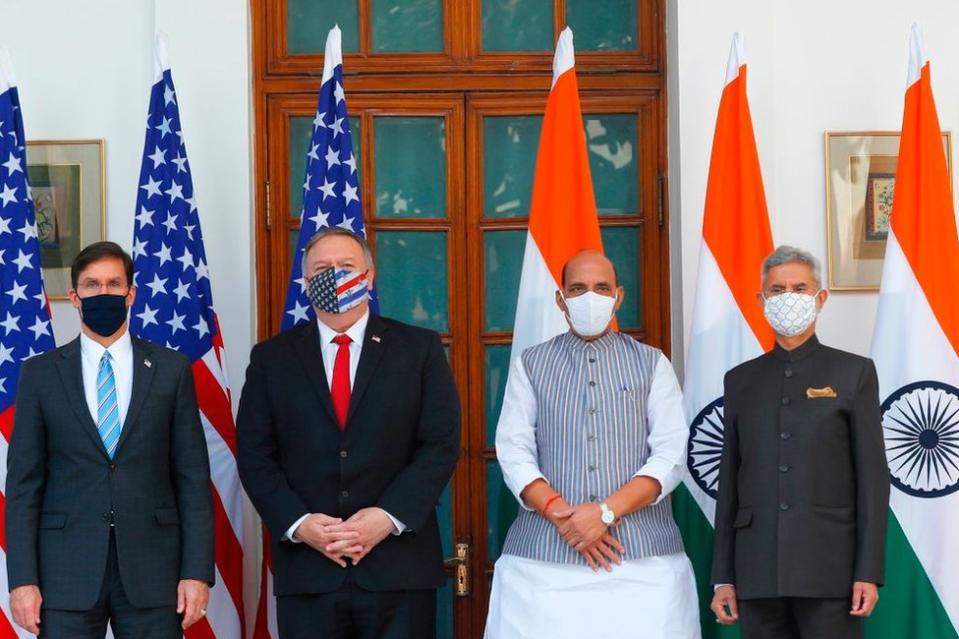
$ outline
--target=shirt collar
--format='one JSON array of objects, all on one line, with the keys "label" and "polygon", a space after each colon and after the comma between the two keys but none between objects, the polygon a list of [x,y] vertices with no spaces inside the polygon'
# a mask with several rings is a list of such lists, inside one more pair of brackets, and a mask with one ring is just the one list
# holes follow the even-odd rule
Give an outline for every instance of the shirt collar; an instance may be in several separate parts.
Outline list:
[{"label": "shirt collar", "polygon": [[321,347],[325,347],[331,344],[333,339],[339,334],[344,334],[350,337],[354,344],[363,344],[365,334],[369,319],[369,310],[367,310],[351,327],[344,332],[340,333],[328,326],[317,318],[317,323],[319,330]]},{"label": "shirt collar", "polygon": [[98,364],[103,355],[104,351],[109,351],[113,361],[117,361],[123,358],[129,357],[132,351],[132,341],[128,329],[113,343],[107,349],[81,331],[80,336],[80,344],[82,356]]},{"label": "shirt collar", "polygon": [[817,336],[814,333],[808,340],[798,347],[791,350],[787,350],[781,347],[777,342],[772,352],[775,357],[781,361],[786,362],[795,362],[805,358],[814,353],[820,346]]}]

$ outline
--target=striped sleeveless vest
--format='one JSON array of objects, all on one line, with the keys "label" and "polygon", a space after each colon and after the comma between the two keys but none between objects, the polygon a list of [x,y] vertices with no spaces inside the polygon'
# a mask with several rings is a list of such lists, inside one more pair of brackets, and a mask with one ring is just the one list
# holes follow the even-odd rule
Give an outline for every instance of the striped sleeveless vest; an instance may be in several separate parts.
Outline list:
[{"label": "striped sleeveless vest", "polygon": [[[537,405],[536,439],[540,469],[552,486],[572,505],[590,501],[601,502],[632,478],[648,459],[646,401],[660,352],[621,333],[611,331],[600,338],[587,342],[568,332],[525,350],[522,359],[536,397]],[[681,536],[672,516],[671,500],[667,498],[622,518],[620,526],[610,531],[624,546],[626,560],[683,552]],[[502,553],[548,562],[586,565],[585,559],[564,541],[554,526],[539,513],[520,508],[518,516],[509,529]]]}]

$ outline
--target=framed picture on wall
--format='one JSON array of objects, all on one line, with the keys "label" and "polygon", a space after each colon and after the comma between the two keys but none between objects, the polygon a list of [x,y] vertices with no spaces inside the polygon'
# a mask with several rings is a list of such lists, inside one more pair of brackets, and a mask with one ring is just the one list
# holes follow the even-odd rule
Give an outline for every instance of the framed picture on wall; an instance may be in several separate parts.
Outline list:
[{"label": "framed picture on wall", "polygon": [[[825,168],[828,252],[828,283],[831,290],[852,290],[867,291],[879,289],[895,184],[895,176],[900,136],[899,132],[825,132]],[[942,137],[951,183],[952,175],[952,148],[950,132],[943,132]]]},{"label": "framed picture on wall", "polygon": [[105,197],[104,140],[27,141],[27,159],[29,180],[35,207],[45,290],[50,299],[66,299],[71,286],[70,265],[82,247],[105,237]]}]

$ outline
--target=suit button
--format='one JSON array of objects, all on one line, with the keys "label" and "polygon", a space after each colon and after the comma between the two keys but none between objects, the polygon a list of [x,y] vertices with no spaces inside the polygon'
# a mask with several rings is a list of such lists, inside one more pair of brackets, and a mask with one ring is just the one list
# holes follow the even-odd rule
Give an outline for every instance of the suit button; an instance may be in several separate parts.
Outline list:
[{"label": "suit button", "polygon": [[786,406],[790,403],[790,399],[787,397],[783,397],[781,401],[781,405]]},{"label": "suit button", "polygon": [[589,385],[590,387],[594,387],[596,386],[596,382],[591,380],[590,382],[589,380]]},{"label": "suit button", "polygon": [[108,522],[110,521],[110,513],[106,512],[102,513],[101,518],[103,521]]},{"label": "suit button", "polygon": [[792,369],[788,368],[784,370],[784,374],[786,378],[790,378],[794,375]]},{"label": "suit button", "polygon": [[779,470],[781,473],[785,473],[789,471],[791,466],[784,464],[779,466]]},{"label": "suit button", "polygon": [[596,440],[596,436],[591,434],[587,436],[587,440],[590,442],[594,442]]},{"label": "suit button", "polygon": [[342,490],[340,494],[342,498],[347,499],[345,498],[349,498],[349,491],[347,490]]},{"label": "suit button", "polygon": [[590,415],[594,415],[596,413],[596,409],[594,408],[590,408],[588,412],[589,412]]},{"label": "suit button", "polygon": [[588,359],[589,363],[595,363],[596,361],[596,359],[592,357],[591,357]]},{"label": "suit button", "polygon": [[588,468],[589,472],[594,472],[596,471],[596,467],[594,465],[590,465]]},{"label": "suit button", "polygon": [[348,457],[348,452],[345,450],[341,450],[339,454],[340,457],[344,459]]},{"label": "suit button", "polygon": [[109,468],[111,472],[116,472],[117,470],[117,464],[115,463],[111,463]]},{"label": "suit button", "polygon": [[788,505],[790,504],[782,503],[779,505],[779,509],[784,512],[789,510],[790,506]]},{"label": "suit button", "polygon": [[786,440],[790,439],[791,435],[792,434],[788,432],[784,432],[780,434],[781,441],[782,440]]},{"label": "suit button", "polygon": [[597,500],[597,496],[595,495],[590,495],[589,497],[589,501],[592,502],[596,502]]}]

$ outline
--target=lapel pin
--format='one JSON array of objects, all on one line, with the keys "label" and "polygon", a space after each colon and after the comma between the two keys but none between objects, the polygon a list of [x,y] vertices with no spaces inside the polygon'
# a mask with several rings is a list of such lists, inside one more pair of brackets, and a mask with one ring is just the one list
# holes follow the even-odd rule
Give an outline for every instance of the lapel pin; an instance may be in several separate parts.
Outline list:
[{"label": "lapel pin", "polygon": [[149,359],[145,359],[144,361],[144,365],[149,368],[152,367],[152,363]]},{"label": "lapel pin", "polygon": [[371,338],[373,342],[379,343],[381,342],[381,338],[379,336],[375,335],[371,336]]}]

